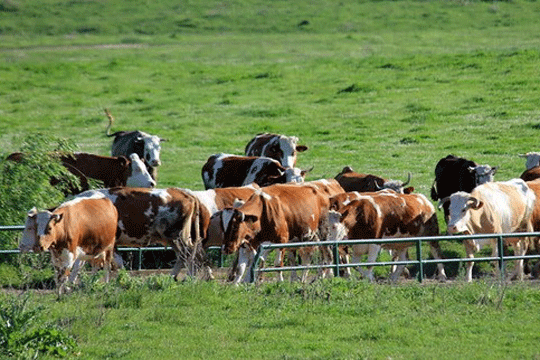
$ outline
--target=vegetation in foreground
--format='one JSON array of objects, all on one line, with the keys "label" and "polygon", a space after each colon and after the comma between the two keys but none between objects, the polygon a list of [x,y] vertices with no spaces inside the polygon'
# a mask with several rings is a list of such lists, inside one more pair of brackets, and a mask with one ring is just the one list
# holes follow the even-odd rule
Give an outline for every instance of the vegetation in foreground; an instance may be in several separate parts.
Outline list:
[{"label": "vegetation in foreground", "polygon": [[[413,358],[426,359],[436,357],[443,359],[470,358],[540,358],[538,347],[539,335],[536,328],[539,320],[535,308],[540,305],[540,295],[536,284],[516,283],[508,285],[487,280],[469,284],[392,285],[333,279],[308,284],[292,283],[267,283],[256,286],[225,286],[221,284],[192,282],[174,283],[167,275],[156,275],[144,279],[130,277],[121,273],[111,285],[105,285],[93,279],[86,279],[82,288],[60,299],[51,294],[39,294],[29,290],[28,306],[41,307],[39,323],[61,329],[64,339],[76,339],[77,347],[65,346],[68,358],[88,359],[103,358],[141,359],[150,358],[206,358],[325,359],[329,358],[404,359]],[[19,295],[3,293],[0,300],[3,304],[17,301]]]}]

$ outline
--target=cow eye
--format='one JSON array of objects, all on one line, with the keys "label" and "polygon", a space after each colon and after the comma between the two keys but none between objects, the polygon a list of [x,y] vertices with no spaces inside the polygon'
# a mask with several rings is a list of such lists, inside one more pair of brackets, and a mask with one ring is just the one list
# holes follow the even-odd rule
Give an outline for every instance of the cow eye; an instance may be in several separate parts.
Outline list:
[{"label": "cow eye", "polygon": [[252,169],[251,173],[254,173],[258,171],[256,170],[258,170],[256,166]]}]

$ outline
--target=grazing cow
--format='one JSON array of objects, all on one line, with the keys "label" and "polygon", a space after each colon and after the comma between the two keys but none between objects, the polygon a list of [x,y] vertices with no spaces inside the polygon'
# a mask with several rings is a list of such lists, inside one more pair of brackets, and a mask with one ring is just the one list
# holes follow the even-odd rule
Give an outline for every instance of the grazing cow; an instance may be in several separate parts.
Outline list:
[{"label": "grazing cow", "polygon": [[[395,238],[425,236],[437,236],[439,232],[438,223],[435,209],[429,200],[422,194],[400,194],[390,190],[385,190],[374,193],[367,193],[361,194],[360,198],[345,205],[339,211],[331,210],[329,216],[330,238],[339,240],[344,239],[372,239]],[[408,247],[415,244],[407,242],[380,245],[374,244],[364,244],[352,245],[353,262],[358,262],[362,254],[368,253],[368,262],[375,262],[381,247],[394,251],[398,259],[405,261]],[[430,244],[432,256],[437,259],[442,258],[439,243],[433,240]],[[390,277],[390,281],[396,281],[404,270],[405,265],[398,265]],[[446,277],[442,264],[438,264],[439,278],[444,281]],[[360,270],[370,281],[374,280],[371,266],[367,272]]]},{"label": "grazing cow", "polygon": [[[506,182],[491,182],[480,185],[473,189],[471,193],[457,192],[444,199],[440,203],[448,203],[450,216],[448,223],[448,233],[453,234],[461,234],[465,235],[480,234],[526,232],[533,231],[531,216],[534,210],[536,198],[535,194],[522,179],[514,179]],[[496,238],[484,240],[463,240],[468,258],[474,258],[474,253],[483,246],[488,244],[492,245],[492,256],[497,256],[498,250]],[[521,256],[525,254],[528,246],[526,239],[518,238],[506,238],[504,241],[506,245],[512,245],[515,256]],[[514,274],[518,279],[523,280],[523,260],[516,260]],[[472,281],[472,274],[473,262],[467,262],[467,281]]]},{"label": "grazing cow", "polygon": [[387,180],[377,176],[368,174],[361,174],[354,172],[350,166],[346,166],[335,178],[346,192],[358,191],[359,192],[373,192],[385,189],[391,189],[400,193],[410,193],[415,189],[411,187],[405,188],[409,183],[411,178],[410,172],[406,182],[402,182],[397,180]]},{"label": "grazing cow", "polygon": [[76,169],[88,178],[102,181],[106,188],[123,186],[136,187],[155,187],[156,183],[147,170],[144,164],[136,153],[132,153],[129,157],[129,161],[125,156],[113,157],[103,156],[86,153],[75,153],[67,155],[61,155],[62,164],[67,167],[71,167]]},{"label": "grazing cow", "polygon": [[260,186],[266,186],[278,183],[299,182],[303,182],[306,172],[297,168],[285,168],[276,160],[264,157],[255,157],[239,156],[221,153],[210,156],[202,169],[202,177],[206,189],[243,186],[255,183]]},{"label": "grazing cow", "polygon": [[[492,181],[498,167],[492,167],[489,165],[479,165],[473,161],[451,155],[440,160],[435,167],[435,179],[431,191],[431,196],[432,200],[437,201],[445,198],[458,191],[471,192],[477,186],[484,183]],[[448,203],[443,206],[446,223],[448,221]]]},{"label": "grazing cow", "polygon": [[297,152],[302,152],[308,150],[308,147],[304,145],[297,145],[298,141],[298,137],[266,133],[261,133],[255,137],[246,145],[245,152],[245,156],[262,156],[271,158],[277,160],[283,167],[292,168],[296,166],[297,156]]},{"label": "grazing cow", "polygon": [[59,294],[63,293],[67,280],[74,282],[80,267],[86,261],[90,261],[94,265],[103,264],[105,269],[105,280],[108,281],[118,222],[118,212],[110,200],[105,198],[76,198],[62,204],[53,211],[43,211],[39,212],[34,208],[29,212],[24,232],[20,242],[19,248],[21,252],[32,250],[40,252],[49,250],[56,275],[56,283]]},{"label": "grazing cow", "polygon": [[140,158],[144,160],[149,172],[154,180],[157,180],[157,169],[161,164],[160,156],[161,142],[166,141],[165,139],[136,130],[137,131],[120,131],[110,134],[110,130],[113,123],[114,119],[108,110],[105,108],[105,112],[109,119],[109,124],[106,131],[106,136],[114,138],[111,149],[111,156],[122,156],[129,157],[132,153],[136,153]]},{"label": "grazing cow", "polygon": [[[208,227],[209,219],[199,200],[188,192],[177,188],[157,189],[131,188],[126,187],[107,189],[93,190],[80,194],[79,197],[99,196],[96,193],[110,199],[119,212],[118,227],[119,233],[116,242],[118,246],[131,246],[140,247],[154,245],[170,246],[176,252],[176,261],[171,274],[176,280],[183,264],[192,264],[198,254],[194,250],[199,242],[205,237],[205,232]],[[188,273],[193,274],[193,268],[188,268]]]},{"label": "grazing cow", "polygon": [[[292,241],[312,241],[320,239],[320,227],[326,223],[328,204],[328,197],[314,187],[310,186],[285,185],[279,184],[262,189],[253,194],[245,203],[238,207],[225,209],[221,213],[222,225],[225,232],[223,252],[229,254],[239,251],[239,273],[234,283],[238,283],[242,279],[249,261],[249,253],[253,254],[262,242],[278,243],[280,244]],[[302,279],[305,280],[306,271]]]}]

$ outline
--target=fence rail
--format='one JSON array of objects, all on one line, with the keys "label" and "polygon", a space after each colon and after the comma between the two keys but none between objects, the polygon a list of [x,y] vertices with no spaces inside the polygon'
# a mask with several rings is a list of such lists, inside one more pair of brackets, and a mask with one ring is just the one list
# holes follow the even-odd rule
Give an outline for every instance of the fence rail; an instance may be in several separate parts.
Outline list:
[{"label": "fence rail", "polygon": [[[540,237],[540,232],[528,232],[527,233],[493,234],[461,235],[426,237],[416,237],[392,239],[330,240],[322,242],[300,242],[281,244],[261,244],[257,250],[249,274],[250,282],[254,282],[259,273],[267,272],[288,271],[311,269],[333,269],[334,275],[338,276],[340,269],[349,267],[368,266],[411,265],[417,265],[419,269],[418,274],[418,282],[424,282],[424,265],[429,264],[460,262],[474,262],[497,261],[501,276],[504,276],[505,262],[520,259],[540,259],[540,255],[534,255],[516,256],[504,255],[503,246],[505,238],[528,237]],[[339,246],[346,246],[360,244],[379,244],[408,243],[415,243],[417,256],[415,260],[400,261],[370,262],[341,264],[339,260]],[[429,241],[452,241],[486,239],[493,239],[497,239],[498,256],[494,257],[461,258],[441,259],[422,259],[422,242]],[[334,257],[334,264],[315,264],[307,266],[291,266],[258,268],[263,252],[267,250],[323,246],[332,246]],[[165,251],[171,249],[167,247],[121,247],[116,250],[122,252],[138,252],[138,270],[141,270],[142,254],[146,251]],[[0,226],[0,231],[22,231],[26,227],[15,225],[13,226]],[[12,250],[0,250],[0,254],[19,254],[19,249]],[[222,267],[224,261],[222,253],[220,255],[218,267]],[[219,250],[220,246],[209,247],[210,250]]]},{"label": "fence rail", "polygon": [[[266,272],[289,271],[311,269],[333,269],[334,276],[338,276],[340,269],[349,267],[368,266],[409,265],[418,265],[418,282],[424,282],[424,264],[430,264],[460,262],[474,262],[497,261],[501,276],[504,276],[505,262],[513,260],[524,259],[540,259],[540,255],[532,255],[516,256],[504,255],[503,247],[505,238],[529,237],[540,237],[540,232],[528,232],[526,233],[494,234],[460,235],[439,236],[431,237],[416,237],[392,239],[332,240],[321,242],[301,242],[282,244],[261,244],[257,250],[253,261],[253,265],[250,269],[249,278],[249,282],[255,282],[259,273]],[[417,256],[415,260],[402,261],[370,262],[341,264],[339,257],[339,246],[343,246],[361,244],[381,244],[404,243],[411,243],[415,243]],[[492,257],[458,258],[444,259],[422,259],[422,242],[427,241],[459,241],[472,239],[473,240],[484,239],[497,239],[498,256]],[[259,268],[260,261],[264,252],[276,249],[282,249],[308,247],[313,247],[328,246],[332,247],[334,260],[333,264],[327,264],[303,266],[273,267]]]}]

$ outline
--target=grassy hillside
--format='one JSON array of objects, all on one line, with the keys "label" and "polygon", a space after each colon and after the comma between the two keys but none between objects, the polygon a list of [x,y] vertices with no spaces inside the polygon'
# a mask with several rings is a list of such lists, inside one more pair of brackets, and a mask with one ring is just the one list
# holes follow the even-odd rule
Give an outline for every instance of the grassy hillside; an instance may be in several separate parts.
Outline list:
[{"label": "grassy hillside", "polygon": [[[496,180],[518,177],[525,164],[516,154],[537,150],[540,127],[540,39],[537,34],[540,2],[520,0],[496,2],[472,1],[227,1],[106,1],[0,0],[0,136],[2,156],[20,149],[28,134],[40,133],[68,139],[84,151],[108,155],[111,142],[105,135],[107,120],[102,109],[108,108],[116,118],[113,131],[139,129],[169,139],[163,146],[159,185],[202,189],[200,170],[209,155],[219,152],[242,153],[247,142],[258,132],[268,131],[298,136],[310,149],[299,157],[300,167],[315,167],[309,179],[335,176],[346,164],[359,171],[403,180],[410,171],[417,191],[428,195],[436,161],[450,153],[500,167]],[[538,340],[533,329],[538,293],[535,287],[489,283],[451,286],[435,285],[390,286],[340,280],[304,285],[273,284],[235,289],[214,284],[172,284],[167,276],[142,281],[122,275],[110,288],[86,279],[82,290],[59,301],[52,296],[36,296],[31,306],[44,306],[41,316],[47,329],[58,327],[75,336],[79,347],[72,358],[261,358],[463,358],[538,358]],[[446,251],[463,252],[460,244],[443,244]],[[18,300],[14,295],[2,294],[2,305]]]}]

